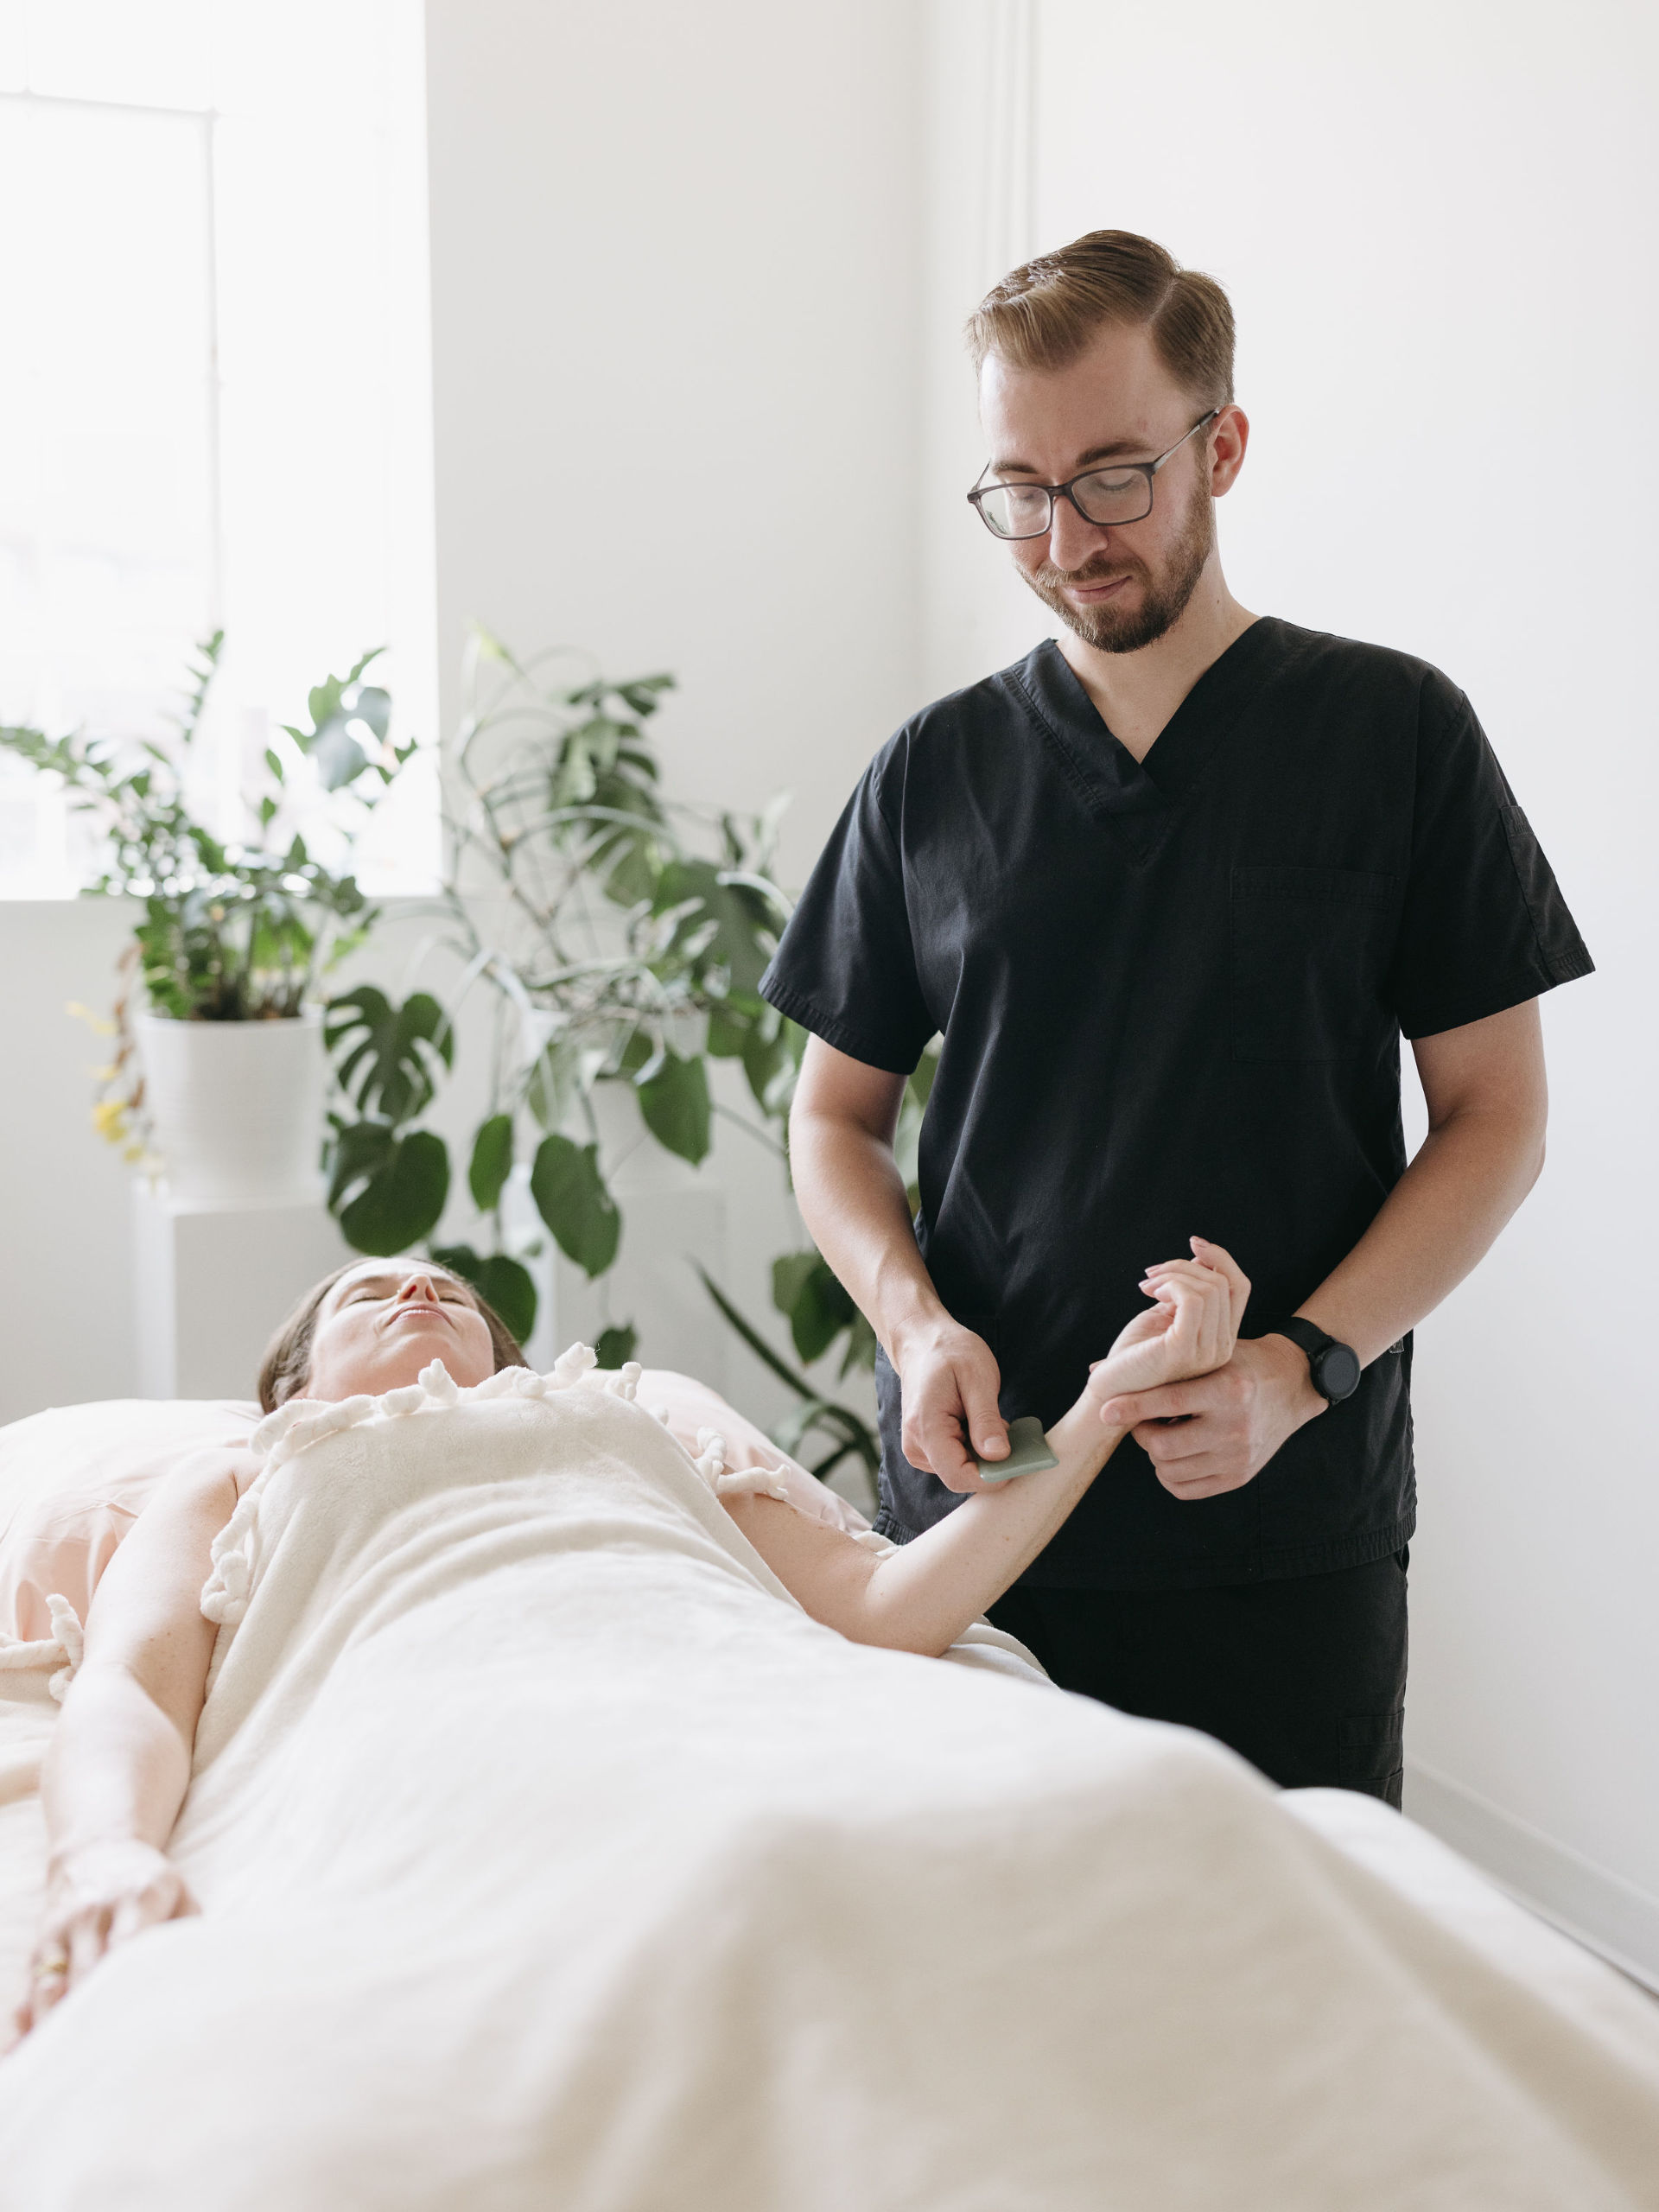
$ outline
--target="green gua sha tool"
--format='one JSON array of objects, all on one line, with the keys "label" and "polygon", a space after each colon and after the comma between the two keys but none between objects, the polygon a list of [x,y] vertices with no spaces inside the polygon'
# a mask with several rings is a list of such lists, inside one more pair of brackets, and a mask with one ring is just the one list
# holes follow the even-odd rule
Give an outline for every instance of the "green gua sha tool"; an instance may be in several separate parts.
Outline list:
[{"label": "green gua sha tool", "polygon": [[982,1481],[996,1484],[1014,1478],[1057,1466],[1058,1459],[1049,1447],[1039,1417],[1032,1415],[1020,1417],[1008,1424],[1010,1450],[1007,1458],[995,1462],[978,1458],[975,1462]]}]

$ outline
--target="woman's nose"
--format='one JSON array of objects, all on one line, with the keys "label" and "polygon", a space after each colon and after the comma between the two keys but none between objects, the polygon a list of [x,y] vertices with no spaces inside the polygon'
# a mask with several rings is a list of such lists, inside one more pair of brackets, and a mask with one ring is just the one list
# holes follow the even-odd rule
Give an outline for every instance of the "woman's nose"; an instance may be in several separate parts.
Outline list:
[{"label": "woman's nose", "polygon": [[417,1270],[410,1273],[404,1281],[397,1294],[400,1302],[429,1301],[436,1302],[435,1280],[427,1270]]}]

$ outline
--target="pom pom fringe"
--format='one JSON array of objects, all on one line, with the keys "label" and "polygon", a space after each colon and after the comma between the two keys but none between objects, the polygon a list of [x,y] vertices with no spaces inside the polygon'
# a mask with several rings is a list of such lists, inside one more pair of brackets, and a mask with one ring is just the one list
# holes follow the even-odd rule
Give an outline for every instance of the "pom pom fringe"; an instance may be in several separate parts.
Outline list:
[{"label": "pom pom fringe", "polygon": [[[274,1472],[327,1437],[378,1419],[400,1419],[512,1395],[537,1402],[582,1383],[598,1363],[593,1348],[580,1343],[569,1346],[546,1376],[524,1367],[506,1368],[463,1391],[439,1358],[429,1363],[415,1382],[376,1397],[363,1394],[336,1403],[296,1397],[262,1421],[253,1432],[250,1449],[263,1464],[211,1548],[212,1573],[202,1592],[200,1608],[207,1619],[232,1630],[246,1613],[257,1567],[256,1544],[260,1500]],[[28,1645],[0,1642],[0,1668],[41,1665],[61,1651],[68,1663],[54,1680],[53,1694],[60,1698],[79,1662],[81,1627],[66,1600],[54,1597],[48,1604],[63,1609],[73,1626],[73,1648],[63,1638]],[[631,1361],[601,1386],[611,1395],[633,1401],[642,1370]]]},{"label": "pom pom fringe", "polygon": [[48,1667],[54,1668],[47,1686],[53,1700],[60,1703],[79,1669],[84,1655],[84,1633],[81,1622],[69,1601],[55,1592],[46,1599],[54,1635],[48,1638],[28,1642],[0,1637],[0,1670],[33,1670]]}]

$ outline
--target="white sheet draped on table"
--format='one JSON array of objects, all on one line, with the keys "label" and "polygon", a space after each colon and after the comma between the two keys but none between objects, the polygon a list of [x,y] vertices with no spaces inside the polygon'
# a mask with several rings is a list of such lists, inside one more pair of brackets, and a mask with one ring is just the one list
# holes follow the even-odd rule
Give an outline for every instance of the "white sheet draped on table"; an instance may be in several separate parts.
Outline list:
[{"label": "white sheet draped on table", "polygon": [[1273,1791],[1218,1746],[1028,1683],[851,1644],[807,1618],[742,1537],[691,1462],[644,1409],[583,1382],[527,1397],[502,1378],[445,1408],[424,1395],[310,1437],[296,1415],[215,1564],[220,1649],[175,1852],[205,1910],[124,1946],[0,2069],[0,2207],[16,2212],[1332,2212],[1659,2206],[1659,2029],[1634,1994],[1575,2018],[1526,1992],[1282,1810]]}]

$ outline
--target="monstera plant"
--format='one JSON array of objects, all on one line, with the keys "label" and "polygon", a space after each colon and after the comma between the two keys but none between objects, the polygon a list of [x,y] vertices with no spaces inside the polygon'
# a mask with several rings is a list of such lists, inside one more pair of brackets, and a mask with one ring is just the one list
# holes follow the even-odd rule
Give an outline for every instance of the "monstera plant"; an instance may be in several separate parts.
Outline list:
[{"label": "monstera plant", "polygon": [[[495,1012],[490,1108],[471,1138],[466,1183],[479,1222],[468,1242],[433,1247],[433,1255],[478,1285],[522,1339],[535,1323],[536,1290],[506,1202],[518,1168],[541,1227],[592,1280],[607,1274],[625,1236],[623,1207],[611,1185],[618,1156],[647,1141],[696,1166],[709,1153],[715,1114],[710,1063],[740,1064],[751,1111],[733,1116],[779,1162],[805,1034],[760,997],[758,986],[790,908],[772,873],[780,805],[758,816],[677,804],[665,798],[650,723],[674,679],[662,673],[614,682],[558,654],[524,663],[481,631],[468,648],[467,709],[453,756],[442,935],[461,979],[455,996],[487,989]],[[348,1241],[365,1252],[399,1252],[433,1235],[448,1206],[453,1174],[445,1141],[423,1122],[453,1057],[452,1015],[428,992],[396,1004],[367,986],[334,1001],[327,1019],[339,1091],[330,1198]],[[840,1348],[842,1374],[874,1361],[874,1336],[821,1256],[810,1248],[778,1258],[772,1296],[806,1366]],[[874,1468],[878,1449],[866,1422],[826,1397],[709,1282],[720,1310],[802,1402],[781,1442],[792,1451],[816,1433],[823,1474],[852,1453]],[[925,1060],[908,1093],[899,1144],[912,1153],[932,1061]],[[619,1319],[597,1346],[607,1364],[631,1356],[635,1332]]]}]

